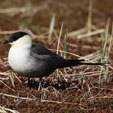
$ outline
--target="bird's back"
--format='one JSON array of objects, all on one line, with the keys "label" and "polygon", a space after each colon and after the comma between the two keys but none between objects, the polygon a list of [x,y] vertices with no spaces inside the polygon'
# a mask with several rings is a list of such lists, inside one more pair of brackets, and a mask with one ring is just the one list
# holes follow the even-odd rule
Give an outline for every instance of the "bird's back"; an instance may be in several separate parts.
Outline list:
[{"label": "bird's back", "polygon": [[63,58],[59,56],[55,53],[54,53],[47,49],[41,46],[38,46],[34,45],[30,48],[24,47],[25,48],[21,47],[23,48],[17,48],[11,47],[9,51],[8,60],[10,67],[16,72],[25,76],[34,77],[47,76],[53,72],[57,67],[58,69],[58,64],[59,66],[61,62],[62,64]]}]

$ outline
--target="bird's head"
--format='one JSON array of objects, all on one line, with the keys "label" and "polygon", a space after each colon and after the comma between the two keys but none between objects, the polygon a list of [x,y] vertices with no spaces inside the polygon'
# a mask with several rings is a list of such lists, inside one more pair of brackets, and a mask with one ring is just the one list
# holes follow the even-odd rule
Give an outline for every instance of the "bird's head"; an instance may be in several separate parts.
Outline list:
[{"label": "bird's head", "polygon": [[30,36],[25,32],[17,32],[13,34],[12,34],[10,38],[8,39],[10,40],[6,40],[5,39],[4,44],[9,44],[13,47],[17,47],[30,46],[32,45],[32,40]]}]

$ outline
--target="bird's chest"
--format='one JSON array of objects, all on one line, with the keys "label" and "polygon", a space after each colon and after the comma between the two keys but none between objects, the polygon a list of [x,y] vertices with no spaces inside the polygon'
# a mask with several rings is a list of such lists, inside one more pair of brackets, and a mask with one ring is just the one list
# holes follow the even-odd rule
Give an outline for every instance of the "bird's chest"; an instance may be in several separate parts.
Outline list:
[{"label": "bird's chest", "polygon": [[29,59],[28,61],[29,57],[29,50],[28,49],[16,48],[11,48],[9,51],[8,60],[9,64],[14,71],[17,72],[22,72],[24,70],[28,69],[29,65],[30,67],[29,63]]}]

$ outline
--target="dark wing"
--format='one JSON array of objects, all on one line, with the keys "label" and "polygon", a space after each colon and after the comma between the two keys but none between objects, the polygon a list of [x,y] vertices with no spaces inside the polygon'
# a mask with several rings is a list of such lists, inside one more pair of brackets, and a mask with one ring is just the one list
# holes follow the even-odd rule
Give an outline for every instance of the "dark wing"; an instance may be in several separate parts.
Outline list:
[{"label": "dark wing", "polygon": [[35,45],[33,45],[31,51],[31,55],[37,59],[38,60],[40,60],[47,63],[52,66],[55,66],[57,68],[64,63],[65,60],[60,56],[53,52],[44,47]]},{"label": "dark wing", "polygon": [[31,52],[35,53],[39,55],[48,55],[57,54],[53,52],[52,52],[46,48],[41,46],[36,45],[32,45]]}]

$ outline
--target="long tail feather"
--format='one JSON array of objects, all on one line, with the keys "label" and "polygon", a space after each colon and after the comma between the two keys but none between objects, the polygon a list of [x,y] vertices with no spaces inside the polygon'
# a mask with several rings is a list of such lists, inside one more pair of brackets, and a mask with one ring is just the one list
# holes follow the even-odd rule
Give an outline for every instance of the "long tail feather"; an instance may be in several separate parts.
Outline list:
[{"label": "long tail feather", "polygon": [[85,60],[65,60],[65,62],[59,67],[61,68],[73,66],[80,65],[104,65],[104,63],[90,63],[82,62]]}]

